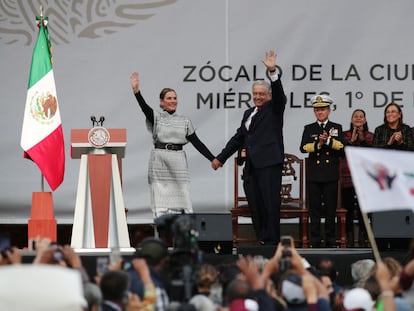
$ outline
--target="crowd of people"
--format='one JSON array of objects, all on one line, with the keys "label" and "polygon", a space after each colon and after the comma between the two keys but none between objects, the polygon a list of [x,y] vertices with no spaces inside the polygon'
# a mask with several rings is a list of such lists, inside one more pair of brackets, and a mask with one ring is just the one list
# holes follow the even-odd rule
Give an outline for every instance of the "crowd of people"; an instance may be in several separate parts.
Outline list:
[{"label": "crowd of people", "polygon": [[68,245],[62,246],[51,243],[49,239],[37,239],[33,262],[22,263],[21,249],[13,247],[0,254],[0,309],[5,310],[19,310],[118,311],[149,310],[246,311],[318,310],[351,311],[358,310],[406,311],[414,309],[413,283],[414,279],[414,239],[410,248],[409,257],[405,265],[390,257],[386,257],[377,262],[369,258],[356,261],[351,265],[352,284],[338,284],[336,264],[330,257],[321,257],[315,265],[311,265],[307,259],[299,254],[292,238],[276,245],[274,255],[269,258],[244,256],[213,264],[201,260],[192,264],[188,279],[184,264],[179,274],[170,273],[175,270],[174,250],[169,249],[164,241],[158,238],[151,237],[143,240],[137,247],[135,254],[108,264],[101,275],[93,275],[84,268],[81,257]]}]

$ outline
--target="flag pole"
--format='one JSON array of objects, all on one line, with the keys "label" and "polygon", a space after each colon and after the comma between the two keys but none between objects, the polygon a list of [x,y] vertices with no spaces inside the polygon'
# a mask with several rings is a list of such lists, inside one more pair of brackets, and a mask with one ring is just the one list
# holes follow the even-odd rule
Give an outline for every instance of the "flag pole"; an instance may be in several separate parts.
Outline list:
[{"label": "flag pole", "polygon": [[[57,222],[54,215],[53,206],[53,201],[52,192],[45,192],[45,187],[44,183],[45,177],[49,183],[50,173],[44,173],[44,154],[33,154],[37,157],[35,158],[29,153],[29,157],[39,166],[41,173],[41,192],[32,192],[32,205],[30,218],[28,221],[28,247],[32,247],[32,241],[41,238],[48,238],[53,242],[57,242]],[[32,64],[30,71],[28,90],[28,95],[35,88],[34,85],[39,85],[37,82],[41,80],[48,87],[44,88],[39,88],[39,94],[52,91],[52,96],[55,98],[54,82],[53,75],[51,80],[47,80],[46,75],[52,68],[50,58],[50,46],[48,45],[47,18],[43,14],[43,5],[40,5],[40,16],[36,17],[37,24],[39,28],[39,34],[33,51]],[[27,133],[27,129],[23,124],[22,139],[21,144],[26,153],[27,150],[27,143],[23,138]],[[53,191],[62,181],[55,181],[52,185]],[[26,100],[26,108],[31,102]],[[56,167],[53,167],[52,172],[56,171]],[[44,100],[44,97],[39,99],[40,100]],[[51,172],[50,169],[45,171]],[[60,123],[60,115],[59,117],[59,125]]]},{"label": "flag pole", "polygon": [[362,216],[367,233],[368,238],[373,252],[374,257],[377,263],[381,261],[381,257],[375,239],[372,229],[371,225],[370,225],[367,213],[361,211]]},{"label": "flag pole", "polygon": [[[41,192],[44,192],[44,176],[45,175],[41,174]],[[39,8],[40,13],[40,17],[42,20],[43,16],[43,5],[41,4]]]}]

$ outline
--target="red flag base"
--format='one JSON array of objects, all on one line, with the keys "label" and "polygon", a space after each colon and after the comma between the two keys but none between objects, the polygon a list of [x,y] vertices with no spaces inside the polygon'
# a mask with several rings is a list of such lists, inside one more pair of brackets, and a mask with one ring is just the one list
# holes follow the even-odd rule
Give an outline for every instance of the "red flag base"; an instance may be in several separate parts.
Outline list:
[{"label": "red flag base", "polygon": [[57,242],[57,223],[54,215],[52,193],[50,192],[32,192],[32,202],[31,217],[28,222],[28,235],[29,249],[33,248],[32,247],[31,242],[37,238],[49,238],[53,242]]}]

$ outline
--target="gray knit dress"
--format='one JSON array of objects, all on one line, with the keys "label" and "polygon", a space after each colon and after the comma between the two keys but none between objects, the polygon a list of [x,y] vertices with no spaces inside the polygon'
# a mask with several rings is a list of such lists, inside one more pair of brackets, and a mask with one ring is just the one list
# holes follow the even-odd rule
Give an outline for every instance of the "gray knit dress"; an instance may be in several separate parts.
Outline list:
[{"label": "gray knit dress", "polygon": [[[186,212],[184,213],[193,213],[189,187],[189,176],[187,158],[184,150],[176,150],[158,149],[152,149],[149,163],[148,180],[150,186],[151,196],[151,208],[155,218],[165,214]],[[156,142],[179,144],[184,144],[188,143],[187,136],[193,134],[195,130],[190,120],[186,117],[175,114],[177,113],[170,114],[164,111],[160,113],[154,112],[154,124],[146,123],[152,133],[154,145]]]}]

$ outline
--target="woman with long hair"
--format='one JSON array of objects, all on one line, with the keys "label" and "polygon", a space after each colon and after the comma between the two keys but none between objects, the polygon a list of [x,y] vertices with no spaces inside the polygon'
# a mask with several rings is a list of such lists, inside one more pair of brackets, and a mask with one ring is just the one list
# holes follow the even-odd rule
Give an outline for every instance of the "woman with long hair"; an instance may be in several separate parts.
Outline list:
[{"label": "woman with long hair", "polygon": [[373,145],[374,147],[390,149],[407,150],[414,150],[414,143],[413,134],[411,128],[407,125],[403,123],[403,113],[401,107],[395,103],[390,103],[385,107],[384,114],[384,123],[376,128],[374,134],[374,138]]},{"label": "woman with long hair", "polygon": [[[354,247],[354,223],[355,213],[357,213],[358,225],[359,230],[358,245],[360,247],[366,247],[366,236],[367,236],[356,194],[347,161],[344,157],[341,162],[341,175],[342,201],[343,207],[347,209],[346,223],[347,239],[347,247]],[[368,126],[365,111],[361,109],[357,109],[353,111],[351,118],[350,129],[343,132],[345,146],[358,146],[367,147],[372,145],[374,134],[368,130]]]}]

